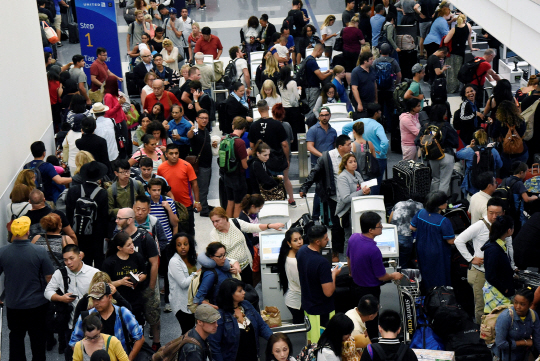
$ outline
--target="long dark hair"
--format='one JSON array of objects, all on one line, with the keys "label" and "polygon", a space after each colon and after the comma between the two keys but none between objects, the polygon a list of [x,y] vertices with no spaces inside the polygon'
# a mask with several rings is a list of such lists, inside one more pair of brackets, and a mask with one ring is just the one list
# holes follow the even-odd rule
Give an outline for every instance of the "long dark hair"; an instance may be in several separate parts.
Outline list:
[{"label": "long dark hair", "polygon": [[495,242],[499,239],[510,229],[514,229],[514,222],[511,216],[507,215],[496,216],[496,220],[492,223],[488,241],[491,242]]},{"label": "long dark hair", "polygon": [[504,100],[513,101],[514,99],[513,97],[511,83],[506,79],[501,79],[501,80],[497,82],[497,83],[493,89],[493,97],[496,102],[497,106],[498,105]]},{"label": "long dark hair", "polygon": [[269,338],[267,342],[267,346],[265,352],[267,361],[274,361],[276,360],[273,354],[273,348],[274,344],[280,341],[284,341],[288,345],[289,351],[289,355],[290,357],[293,353],[293,347],[292,343],[290,339],[286,334],[279,332],[280,333],[275,333]]},{"label": "long dark hair", "polygon": [[446,105],[440,104],[436,104],[431,107],[431,110],[429,115],[430,123],[434,123],[443,122],[445,121],[445,116],[448,116],[447,111]]},{"label": "long dark hair", "polygon": [[291,68],[288,66],[283,66],[280,70],[280,75],[278,83],[278,87],[279,86],[283,88],[287,88],[286,87],[291,80],[293,80],[290,73],[291,73]]},{"label": "long dark hair", "polygon": [[111,76],[109,76],[106,80],[104,88],[104,94],[110,94],[116,97],[120,96],[119,95],[118,82],[116,78]]},{"label": "long dark hair", "polygon": [[115,235],[111,241],[108,246],[108,250],[106,256],[109,257],[117,254],[118,250],[117,246],[118,247],[122,247],[126,244],[130,237],[128,233],[124,231],[120,231]]},{"label": "long dark hair", "polygon": [[318,342],[319,352],[323,347],[327,345],[331,348],[335,355],[339,357],[341,355],[343,339],[343,336],[351,334],[354,329],[354,325],[352,320],[347,316],[343,313],[338,313],[330,319],[327,325],[325,330],[322,334]]},{"label": "long dark hair", "polygon": [[290,242],[294,233],[298,233],[302,236],[302,228],[291,228],[286,232],[283,240],[281,246],[277,264],[280,284],[280,286],[283,290],[284,295],[286,293],[289,287],[288,284],[288,280],[285,269],[285,265],[288,254],[291,248],[287,242]]},{"label": "long dark hair", "polygon": [[184,237],[188,239],[189,247],[187,258],[188,262],[194,267],[197,263],[197,254],[196,249],[197,245],[195,240],[193,236],[184,232],[180,232],[173,235],[173,236],[167,248],[168,250],[168,259],[172,258],[177,251],[176,248],[176,242],[179,238]]},{"label": "long dark hair", "polygon": [[245,289],[245,283],[235,278],[230,278],[223,281],[219,288],[219,290],[216,299],[216,305],[221,309],[227,312],[234,313],[233,294],[237,291],[238,287]]}]

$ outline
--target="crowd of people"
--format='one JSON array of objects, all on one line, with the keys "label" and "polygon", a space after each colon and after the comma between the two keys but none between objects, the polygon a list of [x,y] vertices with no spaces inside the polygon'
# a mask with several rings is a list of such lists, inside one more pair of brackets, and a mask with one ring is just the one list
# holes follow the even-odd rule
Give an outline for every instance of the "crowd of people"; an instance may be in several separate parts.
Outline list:
[{"label": "crowd of people", "polygon": [[[398,151],[406,161],[427,161],[432,173],[427,197],[415,193],[391,206],[388,222],[397,226],[400,267],[419,266],[423,289],[452,285],[451,266],[453,248],[471,265],[466,276],[474,295],[473,319],[478,323],[498,305],[513,305],[499,317],[494,353],[504,360],[520,360],[530,346],[540,346],[539,327],[531,290],[517,290],[513,283],[515,238],[531,235],[528,209],[539,196],[530,194],[524,182],[539,146],[521,113],[538,101],[540,86],[536,76],[531,76],[528,85],[513,95],[511,83],[496,74],[497,48],[485,50],[469,83],[457,80],[468,49],[473,52],[472,27],[465,14],[452,12],[448,3],[435,0],[379,0],[374,3],[346,0],[340,23],[333,14],[326,17],[319,32],[300,0],[292,0],[283,24],[271,24],[268,15],[251,16],[240,30],[238,45],[228,48],[229,66],[219,62],[224,50],[220,38],[191,19],[187,8],[179,9],[156,0],[136,0],[127,6],[135,12],[125,37],[131,68],[124,78],[107,68],[107,48],[96,47],[96,59],[89,67],[82,55],[76,55],[64,66],[55,61],[58,44],[50,45],[44,37],[44,53],[57,152],[48,156],[44,142],[36,141],[30,146],[33,159],[17,177],[8,207],[10,245],[0,249],[0,269],[5,275],[5,300],[10,338],[10,360],[24,360],[24,336],[29,332],[34,360],[44,360],[57,341],[67,360],[86,360],[106,349],[111,360],[128,360],[161,349],[161,313],[174,313],[182,333],[191,338],[178,353],[178,360],[256,360],[260,356],[259,337],[267,339],[266,360],[294,360],[291,340],[283,333],[273,333],[261,317],[255,287],[260,281],[259,232],[284,229],[284,223],[261,224],[258,215],[266,200],[287,200],[290,207],[297,207],[289,174],[292,151],[298,150],[298,134],[305,133],[312,170],[298,192],[304,198],[315,183],[312,218],[316,224],[309,229],[293,228],[286,230],[277,263],[285,303],[296,324],[310,319],[309,345],[300,354],[314,352],[318,361],[336,361],[365,348],[361,360],[384,359],[367,343],[378,336],[384,353],[398,354],[401,317],[394,311],[379,312],[382,283],[401,280],[401,272],[387,273],[374,238],[381,234],[385,220],[378,213],[364,212],[360,218],[361,233],[353,233],[351,203],[353,197],[382,194],[390,142],[387,133],[399,133]],[[460,165],[464,176],[457,198],[468,199],[471,226],[458,235],[445,215],[455,168]],[[331,267],[321,254],[331,233],[332,262],[347,261],[353,309],[336,313],[336,279],[344,267]],[[64,1],[38,0],[40,16],[61,33],[59,20]],[[432,96],[429,107],[423,88],[443,85],[444,94],[460,93],[463,102],[453,115],[447,102]],[[398,36],[397,24],[417,26],[419,55],[410,62],[405,38]],[[197,254],[195,217],[209,218],[213,226],[206,250]],[[331,123],[333,103],[343,103],[351,120],[338,133]],[[208,197],[213,177],[219,179],[220,207],[209,206]],[[216,105],[214,92],[223,76],[229,84],[225,100]],[[252,52],[263,51],[262,63],[251,70]],[[485,98],[485,81],[496,82],[491,97]],[[330,69],[321,69],[317,60],[323,56],[330,61]],[[212,135],[217,112],[221,136]],[[148,324],[151,346],[145,341],[144,328]],[[415,354],[408,349],[403,359],[416,360]],[[393,102],[397,91],[402,91],[402,103]],[[205,55],[217,61],[214,66],[204,63]],[[50,317],[59,311],[66,316],[61,320]],[[126,82],[127,95],[118,86]],[[90,80],[83,68],[90,68]]]}]

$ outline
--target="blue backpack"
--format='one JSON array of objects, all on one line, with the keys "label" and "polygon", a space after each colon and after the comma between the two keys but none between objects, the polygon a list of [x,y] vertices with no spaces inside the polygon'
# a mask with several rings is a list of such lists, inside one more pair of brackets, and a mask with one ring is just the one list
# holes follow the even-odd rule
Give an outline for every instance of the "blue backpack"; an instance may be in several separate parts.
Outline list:
[{"label": "blue backpack", "polygon": [[393,71],[393,66],[391,62],[382,61],[376,63],[375,67],[376,71],[376,81],[378,90],[390,90],[394,84]]},{"label": "blue backpack", "polygon": [[410,346],[410,348],[420,349],[439,350],[445,350],[444,346],[441,340],[435,333],[429,325],[424,317],[420,317],[417,322],[417,328],[413,335]]}]

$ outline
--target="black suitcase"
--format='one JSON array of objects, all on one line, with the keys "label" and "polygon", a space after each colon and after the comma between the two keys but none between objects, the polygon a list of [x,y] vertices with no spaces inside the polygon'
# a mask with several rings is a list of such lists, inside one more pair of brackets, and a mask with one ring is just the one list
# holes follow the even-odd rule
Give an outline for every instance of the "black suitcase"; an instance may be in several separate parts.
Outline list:
[{"label": "black suitcase", "polygon": [[77,23],[71,22],[68,25],[68,29],[69,43],[76,44],[80,42],[79,37],[79,32],[78,28]]},{"label": "black suitcase", "polygon": [[306,196],[305,198],[308,212],[303,214],[298,220],[291,225],[291,228],[301,228],[302,230],[303,236],[306,240],[307,239],[307,235],[310,228],[315,224],[312,218],[308,200]]},{"label": "black suitcase", "polygon": [[421,163],[417,163],[413,161],[402,160],[393,166],[393,178],[399,185],[403,193],[401,197],[407,199],[411,198],[411,194],[415,193],[425,197],[430,192],[431,178],[431,169],[427,166]]},{"label": "black suitcase", "polygon": [[401,141],[401,133],[399,121],[399,113],[398,115],[396,111],[392,116],[391,125],[391,136],[390,145],[392,152],[400,154],[402,154]]},{"label": "black suitcase", "polygon": [[463,361],[467,360],[476,361],[491,361],[493,357],[490,350],[485,343],[480,337],[480,333],[479,326],[469,320],[465,320],[461,331],[455,333],[448,336],[445,345],[446,351],[454,351],[455,357],[455,361]]},{"label": "black suitcase", "polygon": [[398,53],[399,61],[400,66],[402,74],[402,79],[408,78],[409,79],[413,79],[412,68],[418,61],[418,50],[409,50],[407,51],[403,50]]},{"label": "black suitcase", "polygon": [[126,82],[126,86],[127,90],[129,96],[133,96],[137,97],[140,96],[140,92],[139,87],[138,87],[136,78],[133,72],[126,72],[124,78]]}]

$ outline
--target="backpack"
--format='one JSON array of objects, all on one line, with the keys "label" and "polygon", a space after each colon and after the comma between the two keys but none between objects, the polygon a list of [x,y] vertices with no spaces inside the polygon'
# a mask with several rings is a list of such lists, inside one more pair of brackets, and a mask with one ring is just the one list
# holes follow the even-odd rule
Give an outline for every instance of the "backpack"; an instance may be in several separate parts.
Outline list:
[{"label": "backpack", "polygon": [[295,28],[294,19],[294,13],[292,10],[288,12],[287,17],[283,20],[282,24],[282,28],[286,27],[287,28],[289,29],[291,35],[292,34],[296,32],[292,30],[296,29]]},{"label": "backpack", "polygon": [[463,64],[459,70],[457,77],[460,82],[464,84],[472,83],[473,80],[477,80],[480,84],[480,78],[486,74],[486,71],[479,76],[477,75],[477,71],[480,64],[487,61],[483,59],[478,57],[476,57],[470,61]]},{"label": "backpack", "polygon": [[411,348],[417,349],[438,350],[444,350],[444,345],[439,337],[428,324],[424,323],[419,323],[413,335],[411,342],[409,346]]},{"label": "backpack", "polygon": [[431,85],[431,89],[430,94],[432,103],[435,104],[445,104],[447,100],[447,85],[446,78],[442,77],[438,78],[436,78]]},{"label": "backpack", "polygon": [[31,162],[27,163],[23,168],[24,169],[30,169],[34,171],[35,177],[36,188],[42,191],[43,192],[44,191],[44,187],[42,177],[39,168],[45,162],[40,160],[36,162],[34,166],[31,165]]},{"label": "backpack", "polygon": [[507,184],[508,178],[505,178],[501,184],[499,188],[497,188],[491,196],[502,199],[506,204],[505,210],[512,215],[515,215],[516,211],[521,207],[516,207],[516,206],[512,189],[519,179],[515,179],[513,183]]},{"label": "backpack", "polygon": [[[135,202],[135,187],[137,187],[137,191],[138,191],[142,190],[138,188],[142,188],[143,193],[144,191],[144,187],[142,187],[142,183],[139,183],[131,178],[129,179],[130,187],[130,195],[131,205],[129,205],[129,208],[133,207],[133,206]],[[114,203],[113,204],[114,208],[118,207],[119,206],[117,202],[118,188],[117,181],[113,182],[111,186],[113,199]],[[141,186],[138,185],[141,184]]]},{"label": "backpack", "polygon": [[11,240],[13,235],[11,232],[11,228],[12,222],[16,219],[18,219],[27,206],[23,207],[20,212],[16,215],[13,212],[13,203],[11,203],[10,206],[11,211],[12,215],[10,220],[6,225],[6,226],[8,233],[8,237],[7,241],[11,243]]},{"label": "backpack", "polygon": [[224,84],[227,89],[231,89],[233,83],[237,81],[238,79],[236,64],[237,59],[231,60],[225,69],[223,77]]},{"label": "backpack", "polygon": [[460,307],[457,303],[453,288],[449,286],[437,286],[428,291],[424,301],[424,309],[427,316],[430,321],[433,318],[436,312],[441,308],[459,309]]},{"label": "backpack", "polygon": [[538,99],[530,106],[521,113],[521,115],[524,119],[526,124],[527,125],[526,130],[522,138],[523,140],[527,141],[531,140],[534,134],[534,118],[539,102],[540,104],[540,99]]},{"label": "backpack", "polygon": [[[73,309],[73,305],[71,303],[67,303],[58,301],[53,301],[49,303],[48,308],[46,312],[46,321],[48,326],[51,331],[56,332],[60,332],[68,327],[69,322],[71,318],[71,313]],[[70,281],[68,276],[66,267],[60,267],[59,270],[61,272],[63,281],[64,288],[63,293],[60,288],[56,290],[56,294],[61,295],[68,293],[68,289]],[[57,262],[59,261],[53,256]]]},{"label": "backpack", "polygon": [[314,60],[314,58],[311,54],[302,61],[298,67],[297,71],[295,75],[295,82],[296,80],[298,86],[305,87],[307,86],[307,82],[306,65],[309,60]]},{"label": "backpack", "polygon": [[101,189],[100,187],[96,187],[92,192],[89,197],[87,197],[83,186],[81,184],[81,194],[80,198],[76,200],[73,219],[73,231],[78,235],[91,235],[93,232],[93,223],[97,217],[97,210],[98,206],[94,199],[98,193]]},{"label": "backpack", "polygon": [[226,173],[230,173],[235,172],[238,166],[239,162],[236,158],[236,155],[234,149],[234,145],[235,139],[240,137],[228,135],[220,142],[218,154],[218,162],[220,169]]},{"label": "backpack", "polygon": [[208,268],[202,267],[201,270],[197,271],[190,282],[188,289],[188,297],[187,306],[189,310],[194,314],[198,305],[199,304],[195,304],[193,300],[197,294],[203,275],[205,271],[210,271],[214,273],[214,282],[211,290],[208,290],[207,297],[216,286],[218,282],[218,276],[217,271],[213,268]]},{"label": "backpack", "polygon": [[478,177],[481,174],[488,171],[493,172],[495,168],[494,162],[494,158],[492,154],[492,147],[481,146],[479,147],[474,147],[473,149],[475,152],[473,156],[472,165],[469,172],[469,179],[471,183],[476,189],[480,189],[480,185],[477,183]]},{"label": "backpack", "polygon": [[202,348],[201,344],[195,339],[191,337],[189,337],[187,331],[185,334],[169,342],[165,345],[160,348],[153,356],[152,361],[176,361],[178,357],[178,354],[183,346],[188,343],[194,344],[201,348]]},{"label": "backpack", "polygon": [[523,152],[524,148],[522,139],[519,135],[515,129],[515,125],[511,127],[508,127],[508,131],[503,141],[503,152],[510,155],[515,154],[519,154]]},{"label": "backpack", "polygon": [[380,38],[379,36],[377,48],[381,50],[381,46],[385,43],[389,43],[388,39],[387,30],[388,26],[393,26],[390,24],[385,24],[382,28],[380,32]]},{"label": "backpack", "polygon": [[[513,318],[514,308],[510,305],[502,305],[495,308],[487,315],[483,315],[480,327],[480,338],[485,340],[486,344],[491,344],[495,342],[496,330],[495,328],[496,322],[500,314],[507,308],[509,312],[511,317],[511,328],[512,330],[514,316]],[[533,322],[537,321],[536,320],[536,313],[529,309]]]},{"label": "backpack", "polygon": [[382,61],[375,63],[376,77],[376,81],[378,90],[387,90],[391,89],[394,83],[393,74],[393,67],[391,62]]},{"label": "backpack", "polygon": [[475,360],[476,361],[492,361],[493,359],[491,352],[484,341],[480,337],[479,327],[473,322],[466,319],[466,316],[464,322],[465,323],[459,331],[449,335],[445,342],[445,347],[446,351],[454,351],[455,357],[455,361]]},{"label": "backpack", "polygon": [[396,109],[397,107],[398,114],[400,114],[404,112],[406,112],[406,106],[404,97],[405,93],[409,90],[412,80],[408,79],[404,79],[404,81],[396,85],[396,87],[393,93],[393,99]]},{"label": "backpack", "polygon": [[408,51],[410,50],[414,50],[416,47],[414,37],[411,35],[407,34],[405,35],[397,35],[396,40],[396,45],[402,50]]},{"label": "backpack", "polygon": [[384,351],[381,345],[377,343],[372,344],[368,344],[366,348],[372,360],[374,359],[374,354],[377,354],[380,360],[387,361],[402,361],[406,354],[409,347],[405,344],[401,343],[399,348],[395,354],[391,355],[393,357],[388,357]]},{"label": "backpack", "polygon": [[440,143],[442,136],[441,131],[439,127],[435,125],[428,125],[420,139],[420,144],[424,157],[428,160],[442,160],[445,156],[444,150],[441,146]]},{"label": "backpack", "polygon": [[316,343],[312,343],[310,344],[305,346],[295,359],[298,361],[316,361],[317,359],[317,352],[323,347],[319,347]]}]

